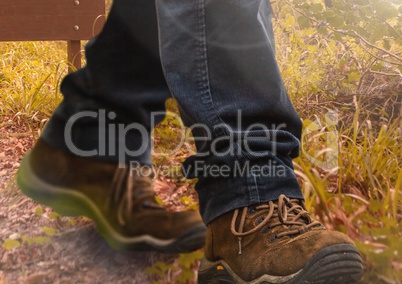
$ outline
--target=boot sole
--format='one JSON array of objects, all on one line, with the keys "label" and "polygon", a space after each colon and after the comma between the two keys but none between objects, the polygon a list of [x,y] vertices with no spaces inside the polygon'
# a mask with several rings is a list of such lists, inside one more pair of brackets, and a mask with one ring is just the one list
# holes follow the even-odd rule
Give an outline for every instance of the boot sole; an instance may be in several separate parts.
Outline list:
[{"label": "boot sole", "polygon": [[104,237],[111,247],[120,250],[133,250],[146,251],[150,250],[171,253],[179,253],[190,252],[202,248],[205,242],[206,229],[204,224],[198,224],[194,226],[177,238],[167,239],[161,239],[148,235],[141,235],[133,237],[123,235],[114,229],[93,201],[80,192],[47,183],[42,180],[33,172],[29,162],[30,156],[29,151],[23,158],[18,173],[17,182],[23,193],[41,204],[51,207],[59,214],[63,216],[85,216],[93,220],[99,233]]},{"label": "boot sole", "polygon": [[291,275],[285,276],[278,276],[264,275],[252,281],[245,281],[237,275],[233,271],[225,261],[210,262],[204,258],[201,263],[198,278],[198,284],[263,284],[342,284],[349,284],[358,283],[361,277],[363,270],[362,260],[360,254],[354,246],[349,244],[338,244],[323,249],[316,254],[307,264],[303,269]]}]

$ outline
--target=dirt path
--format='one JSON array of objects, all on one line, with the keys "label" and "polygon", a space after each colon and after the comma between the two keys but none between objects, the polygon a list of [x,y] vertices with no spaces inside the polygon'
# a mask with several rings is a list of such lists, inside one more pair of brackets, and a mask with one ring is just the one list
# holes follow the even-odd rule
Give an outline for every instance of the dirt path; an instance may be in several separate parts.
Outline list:
[{"label": "dirt path", "polygon": [[0,130],[0,249],[0,284],[13,283],[152,283],[153,279],[145,273],[146,268],[160,261],[171,263],[175,260],[176,255],[156,254],[158,253],[120,252],[109,248],[105,241],[98,235],[91,221],[84,218],[70,218],[58,216],[49,208],[40,205],[21,194],[16,184],[15,177],[19,162],[24,152],[32,147],[33,139],[27,129],[18,129],[13,126],[2,126]]}]

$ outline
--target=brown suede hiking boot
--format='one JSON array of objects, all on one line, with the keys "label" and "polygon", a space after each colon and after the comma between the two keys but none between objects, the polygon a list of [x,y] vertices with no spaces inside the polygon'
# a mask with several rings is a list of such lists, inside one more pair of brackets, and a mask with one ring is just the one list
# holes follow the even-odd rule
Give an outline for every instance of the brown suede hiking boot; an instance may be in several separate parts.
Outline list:
[{"label": "brown suede hiking boot", "polygon": [[359,279],[362,272],[362,264],[360,255],[350,239],[344,234],[337,232],[329,232],[319,222],[313,221],[300,200],[291,200],[281,195],[278,201],[236,210],[232,212],[221,216],[207,226],[207,236],[205,250],[205,256],[201,263],[198,283],[202,284],[223,283],[284,283],[291,284],[314,283],[348,283],[354,283]]},{"label": "brown suede hiking boot", "polygon": [[87,216],[94,221],[99,231],[112,247],[119,249],[146,250],[155,250],[165,252],[189,252],[201,248],[205,241],[205,235],[206,229],[198,212],[191,211],[181,212],[170,212],[156,203],[150,177],[137,175],[138,171],[131,171],[127,168],[119,168],[117,164],[98,161],[67,154],[51,146],[40,139],[32,151],[27,153],[23,159],[18,174],[18,183],[24,193],[38,202],[51,207],[60,214],[66,216]]}]

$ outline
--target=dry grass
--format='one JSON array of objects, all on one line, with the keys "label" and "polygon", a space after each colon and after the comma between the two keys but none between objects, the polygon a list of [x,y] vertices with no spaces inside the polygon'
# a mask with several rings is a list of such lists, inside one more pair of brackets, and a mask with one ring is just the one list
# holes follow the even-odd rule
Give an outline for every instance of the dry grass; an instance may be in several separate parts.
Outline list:
[{"label": "dry grass", "polygon": [[[402,182],[401,97],[402,89],[400,79],[370,73],[360,85],[348,82],[343,86],[339,86],[343,70],[338,70],[337,62],[339,45],[329,44],[325,51],[315,50],[316,57],[310,56],[281,36],[278,40],[278,58],[288,90],[304,120],[305,132],[303,153],[295,162],[295,168],[304,192],[308,209],[330,228],[342,230],[355,240],[364,258],[366,267],[363,283],[402,283],[402,237],[400,225],[402,216]],[[16,127],[32,137],[37,137],[41,129],[61,99],[58,87],[67,70],[65,44],[60,42],[13,42],[0,44],[1,61],[0,76],[0,121],[2,142],[10,137],[4,127]],[[195,206],[193,184],[186,181],[181,177],[174,177],[169,180],[162,180],[162,187],[170,191],[161,198],[171,206]],[[174,159],[164,160],[160,157],[154,157],[155,164],[180,162],[188,153],[178,152]],[[329,110],[339,113],[338,122],[334,125],[324,119]],[[321,162],[328,160],[335,149],[337,159],[332,161],[331,167],[323,167]],[[170,148],[169,140],[160,140],[156,137],[157,147]],[[45,250],[45,246],[35,244],[33,248],[37,251]],[[178,130],[173,127],[164,132],[168,136]],[[171,188],[178,185],[181,191],[171,192]],[[20,270],[22,280],[28,271]],[[354,46],[356,57],[362,52]],[[9,235],[1,235],[0,239],[4,241]],[[338,71],[336,80],[330,78]],[[41,218],[33,216],[28,222]],[[165,134],[158,128],[157,135]],[[31,203],[31,215],[35,213]],[[18,254],[19,250],[14,248],[13,253]],[[360,54],[362,61],[367,55]],[[170,110],[175,111],[175,107],[170,105]],[[46,226],[55,226],[53,221]],[[27,244],[25,249],[34,249]],[[0,272],[0,284],[3,279]],[[307,65],[305,60],[312,60]],[[402,50],[402,46],[395,49]]]}]

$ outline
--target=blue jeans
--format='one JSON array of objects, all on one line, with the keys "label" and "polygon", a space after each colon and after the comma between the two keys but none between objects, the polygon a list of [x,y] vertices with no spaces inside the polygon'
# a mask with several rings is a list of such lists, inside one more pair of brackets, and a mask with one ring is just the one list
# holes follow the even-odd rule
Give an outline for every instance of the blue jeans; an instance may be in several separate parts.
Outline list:
[{"label": "blue jeans", "polygon": [[63,81],[61,88],[64,99],[51,118],[42,136],[44,140],[60,149],[93,158],[124,162],[137,161],[145,165],[151,163],[151,144],[149,136],[152,126],[163,118],[165,100],[172,95],[178,102],[181,116],[185,125],[191,128],[196,143],[197,153],[186,160],[182,168],[188,178],[199,178],[196,187],[199,197],[200,211],[206,223],[233,209],[278,199],[280,194],[303,199],[292,165],[292,159],[299,154],[301,123],[286,93],[275,59],[274,40],[271,19],[271,8],[268,0],[155,0],[115,0],[106,24],[101,34],[86,46],[87,66],[67,76]]}]

